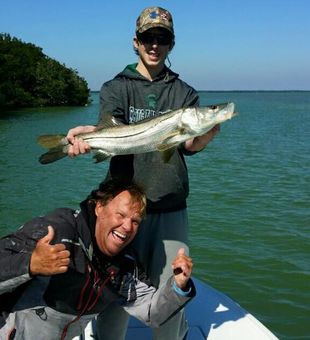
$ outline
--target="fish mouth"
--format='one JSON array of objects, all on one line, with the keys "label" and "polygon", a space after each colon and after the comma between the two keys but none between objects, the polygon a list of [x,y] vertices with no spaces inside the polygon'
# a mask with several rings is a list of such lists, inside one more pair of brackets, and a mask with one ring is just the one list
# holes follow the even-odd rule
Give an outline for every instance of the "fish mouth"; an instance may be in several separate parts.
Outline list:
[{"label": "fish mouth", "polygon": [[225,110],[229,112],[234,112],[234,110],[235,106],[233,102],[229,102],[227,103],[218,104],[212,105],[209,107],[213,110],[215,110],[220,111]]},{"label": "fish mouth", "polygon": [[227,104],[227,110],[232,113],[234,112],[235,108],[235,107],[234,103],[231,102]]},{"label": "fish mouth", "polygon": [[217,108],[217,112],[221,115],[224,114],[226,116],[228,115],[230,118],[234,116],[235,114],[235,104],[233,102],[229,102],[227,103],[215,105],[216,108],[213,108],[216,110]]}]

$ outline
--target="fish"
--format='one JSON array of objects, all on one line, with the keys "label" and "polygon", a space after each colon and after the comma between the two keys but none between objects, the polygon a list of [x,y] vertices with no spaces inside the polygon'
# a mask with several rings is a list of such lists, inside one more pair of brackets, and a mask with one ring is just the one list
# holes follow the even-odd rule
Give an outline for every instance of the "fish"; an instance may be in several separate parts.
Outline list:
[{"label": "fish", "polygon": [[[159,151],[162,155],[164,161],[168,162],[176,148],[182,143],[197,136],[201,136],[209,131],[216,125],[224,122],[230,119],[236,115],[234,102],[223,103],[201,107],[192,107],[169,111],[161,115],[130,124],[125,124],[108,114],[102,126],[98,126],[94,132],[81,134],[74,137],[81,138],[89,144],[95,163],[104,161],[116,155],[135,154]],[[70,144],[65,135],[57,134],[59,135],[40,135],[37,140],[39,144],[50,150],[39,157],[40,164],[48,164],[67,156]]]}]

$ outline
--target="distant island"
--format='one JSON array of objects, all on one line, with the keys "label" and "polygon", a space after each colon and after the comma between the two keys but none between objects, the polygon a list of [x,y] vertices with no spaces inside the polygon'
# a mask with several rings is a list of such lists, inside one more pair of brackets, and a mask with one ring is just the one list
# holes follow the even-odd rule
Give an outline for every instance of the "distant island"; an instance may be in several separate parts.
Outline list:
[{"label": "distant island", "polygon": [[79,76],[77,71],[69,68],[44,54],[42,48],[38,47],[31,43],[26,43],[3,32],[0,36],[0,107],[5,108],[28,107],[57,106],[67,105],[68,106],[80,106],[85,105],[89,102],[90,90],[85,79]]}]

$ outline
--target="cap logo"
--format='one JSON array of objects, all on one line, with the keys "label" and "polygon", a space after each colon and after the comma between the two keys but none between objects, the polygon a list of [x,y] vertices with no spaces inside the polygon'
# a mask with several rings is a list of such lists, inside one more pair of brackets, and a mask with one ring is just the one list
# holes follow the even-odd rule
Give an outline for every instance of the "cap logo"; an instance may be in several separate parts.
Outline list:
[{"label": "cap logo", "polygon": [[149,13],[149,17],[152,19],[157,19],[155,18],[160,17],[160,19],[165,20],[163,21],[168,21],[169,19],[168,20],[168,15],[165,13],[160,13],[160,14],[155,11],[153,11]]},{"label": "cap logo", "polygon": [[168,21],[169,20],[167,14],[165,13],[163,13],[160,15],[161,19]]},{"label": "cap logo", "polygon": [[156,19],[156,18],[158,15],[159,14],[155,11],[151,11],[153,12],[150,12],[149,17],[152,19]]}]

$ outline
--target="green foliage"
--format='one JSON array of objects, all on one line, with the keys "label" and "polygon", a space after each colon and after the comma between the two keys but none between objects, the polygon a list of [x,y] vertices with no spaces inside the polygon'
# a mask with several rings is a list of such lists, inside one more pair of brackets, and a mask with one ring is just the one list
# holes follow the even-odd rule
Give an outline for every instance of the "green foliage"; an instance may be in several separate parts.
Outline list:
[{"label": "green foliage", "polygon": [[45,106],[68,105],[76,106],[88,104],[90,92],[86,80],[79,76],[77,71],[66,67],[57,61],[50,58],[43,53],[41,48],[30,43],[26,43],[8,34],[0,34],[0,106],[9,107],[30,107]]}]

